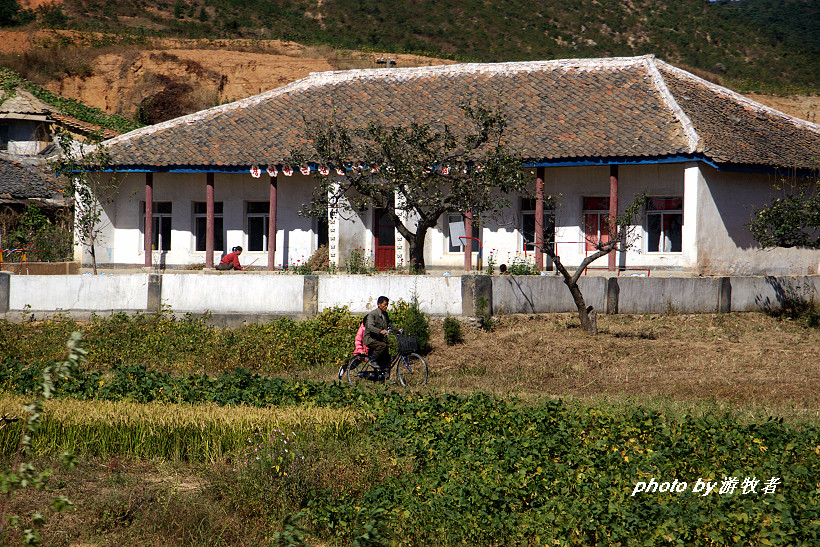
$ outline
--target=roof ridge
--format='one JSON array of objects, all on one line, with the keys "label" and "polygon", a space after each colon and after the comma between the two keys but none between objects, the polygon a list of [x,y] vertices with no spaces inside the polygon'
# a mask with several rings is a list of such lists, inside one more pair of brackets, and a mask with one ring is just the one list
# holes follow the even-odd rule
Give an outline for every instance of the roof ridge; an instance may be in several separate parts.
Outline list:
[{"label": "roof ridge", "polygon": [[373,68],[318,72],[285,85],[259,94],[222,105],[210,108],[153,125],[140,128],[105,141],[106,146],[117,144],[135,137],[147,135],[183,124],[191,124],[234,110],[242,109],[256,105],[277,96],[300,91],[331,83],[339,83],[377,76],[383,78],[405,79],[435,74],[453,75],[483,73],[508,74],[549,69],[579,70],[591,70],[603,68],[617,69],[640,65],[655,58],[653,54],[639,56],[623,57],[585,58],[495,63],[463,63],[418,67],[386,68]]},{"label": "roof ridge", "polygon": [[753,100],[739,93],[709,81],[692,73],[658,59],[656,63],[660,64],[662,68],[676,75],[696,82],[701,85],[707,87],[712,91],[722,96],[729,98],[758,111],[762,111],[784,119],[799,127],[805,128],[820,133],[820,124],[814,123],[788,114],[776,109]]},{"label": "roof ridge", "polygon": [[680,121],[689,144],[689,153],[696,152],[700,141],[700,137],[695,129],[691,120],[678,103],[666,84],[664,79],[657,66],[658,61],[655,57],[647,58],[645,62],[648,70],[663,102],[667,105],[674,115]]}]

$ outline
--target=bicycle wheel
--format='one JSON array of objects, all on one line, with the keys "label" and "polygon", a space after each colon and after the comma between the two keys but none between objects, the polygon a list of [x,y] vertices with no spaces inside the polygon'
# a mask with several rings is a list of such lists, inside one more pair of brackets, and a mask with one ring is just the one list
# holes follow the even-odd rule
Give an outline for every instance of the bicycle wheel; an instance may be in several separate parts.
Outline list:
[{"label": "bicycle wheel", "polygon": [[358,362],[361,360],[361,356],[355,355],[346,362],[340,366],[338,373],[338,379],[342,380],[346,375],[347,370],[352,366],[358,366]]},{"label": "bicycle wheel", "polygon": [[416,353],[412,353],[401,357],[396,368],[399,383],[405,387],[416,387],[426,385],[428,378],[428,367],[426,362],[423,357]]},{"label": "bicycle wheel", "polygon": [[369,360],[363,360],[359,358],[354,358],[356,362],[354,363],[352,359],[347,369],[347,378],[349,383],[359,385],[367,382],[376,380],[377,370]]}]

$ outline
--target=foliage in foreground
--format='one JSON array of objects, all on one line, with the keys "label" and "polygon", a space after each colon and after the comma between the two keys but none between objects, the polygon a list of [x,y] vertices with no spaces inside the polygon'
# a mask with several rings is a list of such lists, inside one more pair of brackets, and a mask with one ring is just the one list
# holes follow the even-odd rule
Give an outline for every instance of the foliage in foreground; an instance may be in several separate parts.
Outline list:
[{"label": "foliage in foreground", "polygon": [[[388,447],[403,471],[385,473],[361,484],[360,490],[339,489],[346,469],[355,470],[362,462],[344,459],[331,466],[339,477],[311,483],[311,495],[292,498],[294,484],[269,475],[271,466],[286,468],[305,477],[319,475],[300,471],[303,459],[281,455],[282,442],[273,440],[277,453],[252,475],[278,489],[265,488],[265,503],[301,515],[289,530],[294,535],[301,526],[323,540],[349,544],[364,536],[406,544],[456,544],[495,545],[515,543],[608,544],[756,544],[811,545],[820,540],[820,430],[815,426],[793,428],[776,419],[743,425],[733,414],[673,418],[637,407],[625,412],[603,408],[579,409],[555,400],[532,407],[479,394],[470,397],[409,394],[378,389],[355,390],[339,383],[274,380],[240,371],[214,380],[195,375],[172,379],[146,370],[134,368],[117,372],[116,391],[99,385],[100,373],[92,372],[56,386],[58,396],[115,397],[138,400],[166,397],[170,389],[193,400],[216,400],[219,404],[328,406],[351,409],[375,420],[360,425],[374,446]],[[637,483],[688,483],[684,491],[636,492]],[[698,480],[712,482],[720,487],[706,495],[694,491]],[[739,482],[753,478],[759,482],[754,492],[743,493]],[[309,461],[314,448],[298,444],[293,447]],[[778,479],[773,492],[763,492],[765,481]],[[323,458],[346,458],[347,454],[322,453]],[[737,489],[726,491],[732,478],[738,479]],[[6,389],[16,384],[4,377]]]},{"label": "foliage in foreground", "polygon": [[[0,482],[3,498],[0,508],[0,542],[5,543],[6,526],[17,527],[30,521],[32,527],[23,529],[24,543],[30,545],[39,544],[41,538],[35,527],[43,525],[46,519],[39,511],[35,511],[27,521],[9,513],[9,505],[15,493],[30,486],[39,489],[43,489],[52,471],[48,469],[38,472],[34,465],[25,460],[33,446],[32,441],[35,434],[39,432],[42,420],[43,403],[52,397],[55,381],[66,380],[78,372],[86,352],[81,343],[81,337],[78,332],[74,332],[68,342],[68,357],[65,361],[46,367],[36,380],[35,392],[36,396],[34,401],[22,407],[23,417],[16,419],[8,419],[4,413],[0,431],[10,424],[20,423],[17,447],[12,459],[10,472],[0,472]],[[51,505],[52,510],[60,512],[73,504],[63,496],[58,496]],[[72,466],[73,456],[67,451],[62,454],[64,463]]]}]

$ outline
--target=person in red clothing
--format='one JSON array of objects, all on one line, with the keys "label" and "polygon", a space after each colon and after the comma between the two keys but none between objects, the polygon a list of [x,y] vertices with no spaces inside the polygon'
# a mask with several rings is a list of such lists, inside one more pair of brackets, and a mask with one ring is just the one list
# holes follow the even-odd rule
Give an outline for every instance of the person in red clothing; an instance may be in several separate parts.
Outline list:
[{"label": "person in red clothing", "polygon": [[239,262],[239,257],[243,250],[241,246],[232,247],[232,252],[222,257],[220,263],[216,267],[217,270],[232,270],[232,269],[244,271],[244,269]]}]

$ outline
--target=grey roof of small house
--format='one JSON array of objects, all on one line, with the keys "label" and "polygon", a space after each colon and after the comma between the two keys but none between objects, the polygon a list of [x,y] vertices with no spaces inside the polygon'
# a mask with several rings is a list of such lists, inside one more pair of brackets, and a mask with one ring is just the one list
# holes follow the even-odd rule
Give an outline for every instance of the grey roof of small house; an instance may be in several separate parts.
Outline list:
[{"label": "grey roof of small house", "polygon": [[17,88],[12,92],[5,95],[5,100],[1,99],[0,106],[0,117],[5,117],[10,115],[22,117],[29,116],[36,116],[43,117],[57,110],[56,109],[38,99],[32,94],[24,90]]},{"label": "grey roof of small house", "polygon": [[483,64],[465,64],[430,67],[355,70],[319,73],[259,95],[123,134],[106,142],[114,165],[121,170],[244,170],[252,166],[280,165],[293,149],[307,145],[304,120],[328,119],[331,115],[354,125],[375,121],[386,124],[447,123],[457,131],[466,125],[458,103],[470,101],[503,106],[507,117],[506,142],[532,164],[637,161],[690,157],[728,166],[816,168],[820,157],[820,126],[781,113],[649,56]]},{"label": "grey roof of small house", "polygon": [[0,199],[12,200],[29,199],[60,200],[63,196],[59,189],[59,185],[56,177],[45,176],[46,168],[43,164],[31,164],[6,157],[0,156]]}]

